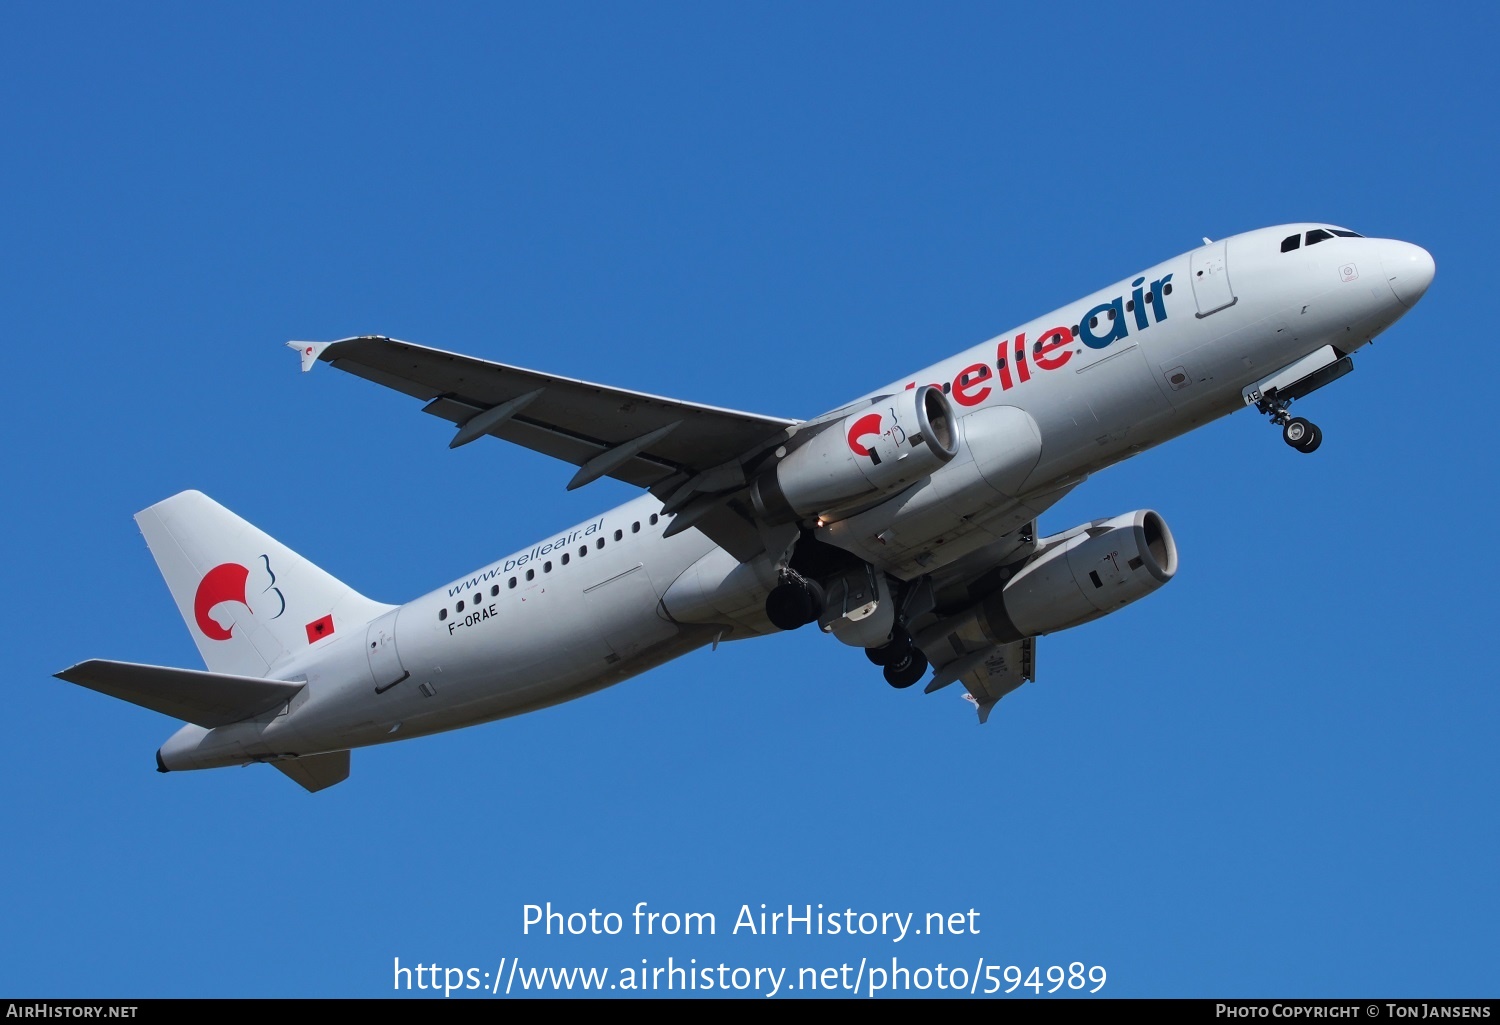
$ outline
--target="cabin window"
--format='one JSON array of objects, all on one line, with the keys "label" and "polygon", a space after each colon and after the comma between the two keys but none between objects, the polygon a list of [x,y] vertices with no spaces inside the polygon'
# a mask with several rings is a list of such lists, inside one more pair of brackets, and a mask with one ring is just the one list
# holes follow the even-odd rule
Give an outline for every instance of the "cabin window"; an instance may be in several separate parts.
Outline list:
[{"label": "cabin window", "polygon": [[535,572],[534,569],[529,569],[526,571],[525,578],[529,581],[534,580],[535,576]]},{"label": "cabin window", "polygon": [[545,562],[543,568],[545,573],[550,573],[552,570],[553,563],[549,560]]},{"label": "cabin window", "polygon": [[492,597],[498,596],[500,589],[498,585],[492,585],[490,593]]},{"label": "cabin window", "polygon": [[1301,242],[1301,234],[1295,234],[1283,240],[1281,244],[1281,252],[1285,253],[1298,249]]},{"label": "cabin window", "polygon": [[1163,285],[1163,295],[1172,295],[1173,285],[1169,282]]},{"label": "cabin window", "polygon": [[605,545],[605,539],[601,537],[596,542],[596,549],[602,549]]},{"label": "cabin window", "polygon": [[623,531],[618,529],[614,531],[614,540],[618,541],[622,540],[623,536]]},{"label": "cabin window", "polygon": [[568,565],[570,560],[570,556],[568,553],[564,553],[561,558],[561,565]]},{"label": "cabin window", "polygon": [[508,579],[508,587],[513,590],[517,585],[517,578],[513,576]]},{"label": "cabin window", "polygon": [[636,521],[632,523],[631,532],[634,533],[638,533],[640,529],[640,521]]},{"label": "cabin window", "polygon": [[652,513],[649,519],[649,523],[654,526],[658,523],[659,518],[658,514]]},{"label": "cabin window", "polygon": [[449,611],[445,608],[440,609],[438,617],[440,621],[446,620]]},{"label": "cabin window", "polygon": [[459,601],[456,606],[455,611],[459,613],[463,613],[465,606],[465,601]]},{"label": "cabin window", "polygon": [[578,553],[580,558],[587,555],[588,548],[587,545],[580,546],[579,553]]}]

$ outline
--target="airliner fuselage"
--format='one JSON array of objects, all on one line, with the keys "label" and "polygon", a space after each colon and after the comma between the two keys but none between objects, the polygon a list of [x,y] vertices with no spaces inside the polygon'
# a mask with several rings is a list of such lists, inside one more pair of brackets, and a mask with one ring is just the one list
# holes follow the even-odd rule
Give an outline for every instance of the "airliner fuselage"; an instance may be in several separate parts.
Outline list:
[{"label": "airliner fuselage", "polygon": [[[599,690],[707,643],[777,632],[775,589],[796,586],[816,593],[818,622],[839,639],[875,652],[904,642],[941,666],[934,638],[967,629],[977,640],[951,657],[956,678],[1044,629],[1016,627],[1020,598],[986,615],[962,612],[1051,549],[1031,528],[1038,516],[1092,473],[1249,404],[1284,426],[1287,443],[1309,452],[1322,438],[1314,425],[1288,416],[1287,403],[1349,370],[1348,357],[1406,313],[1433,280],[1433,259],[1417,246],[1317,224],[1291,224],[1230,237],[1161,263],[868,393],[829,416],[786,428],[786,440],[730,467],[686,468],[650,493],[499,559],[400,607],[372,606],[356,615],[331,606],[323,637],[309,617],[307,641],[265,640],[249,675],[300,685],[282,704],[250,718],[214,727],[187,724],[158,753],[163,771],[306,758],[517,715]],[[814,431],[842,431],[828,450],[874,476],[907,458],[920,470],[911,414],[902,421],[902,393],[918,394],[930,433],[951,434],[930,472],[834,501],[797,498],[843,473],[807,443],[804,476],[775,475]],[[536,389],[475,413],[444,411],[452,393],[430,399],[429,412],[503,431],[558,429],[524,419]],[[732,552],[698,527],[670,528],[681,517],[717,515],[714,503],[736,502],[748,527]],[[587,471],[630,457],[625,443],[610,443],[573,458]],[[236,623],[260,625],[268,616],[248,603]],[[696,472],[701,491],[662,493]],[[1175,570],[1175,549],[1160,525],[1154,551],[1167,552]],[[1102,586],[1097,572],[1074,568],[1084,590]],[[202,636],[178,596],[201,649],[214,650]],[[1115,547],[1102,556],[1123,573]]]}]

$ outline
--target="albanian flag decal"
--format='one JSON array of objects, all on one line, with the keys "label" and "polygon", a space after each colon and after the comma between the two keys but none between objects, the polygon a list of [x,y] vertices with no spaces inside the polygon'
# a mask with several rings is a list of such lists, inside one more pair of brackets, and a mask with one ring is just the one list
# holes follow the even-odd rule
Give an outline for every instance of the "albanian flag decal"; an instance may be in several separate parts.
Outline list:
[{"label": "albanian flag decal", "polygon": [[335,630],[332,616],[329,614],[305,625],[307,637],[310,644],[333,634]]}]

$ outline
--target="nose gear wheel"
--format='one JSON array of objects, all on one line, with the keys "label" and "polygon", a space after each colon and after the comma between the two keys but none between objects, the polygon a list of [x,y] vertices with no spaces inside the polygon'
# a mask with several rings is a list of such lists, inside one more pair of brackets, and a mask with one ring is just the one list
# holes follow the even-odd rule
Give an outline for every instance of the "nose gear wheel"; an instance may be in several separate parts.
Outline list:
[{"label": "nose gear wheel", "polygon": [[1259,411],[1268,415],[1272,423],[1282,427],[1283,439],[1287,445],[1305,454],[1309,454],[1317,450],[1323,438],[1322,430],[1305,418],[1289,416],[1290,399],[1263,399],[1256,404]]}]

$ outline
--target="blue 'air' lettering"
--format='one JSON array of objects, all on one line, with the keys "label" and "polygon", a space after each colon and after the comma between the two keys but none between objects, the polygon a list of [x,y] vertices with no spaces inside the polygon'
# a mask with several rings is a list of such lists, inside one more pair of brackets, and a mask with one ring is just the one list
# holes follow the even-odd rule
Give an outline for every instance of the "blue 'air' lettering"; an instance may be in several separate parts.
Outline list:
[{"label": "blue 'air' lettering", "polygon": [[[1145,288],[1145,276],[1132,280],[1129,303],[1122,295],[1089,309],[1074,326],[1055,326],[1039,333],[1028,351],[1025,331],[998,341],[993,371],[989,363],[977,363],[961,368],[945,390],[957,404],[964,407],[978,406],[993,393],[992,380],[1002,393],[1031,380],[1033,367],[1038,371],[1056,370],[1066,365],[1075,353],[1071,346],[1074,337],[1090,348],[1103,349],[1130,335],[1126,314],[1132,314],[1137,332],[1168,319],[1163,295],[1172,279],[1170,272]],[[905,385],[909,390],[917,385],[914,381]]]}]

